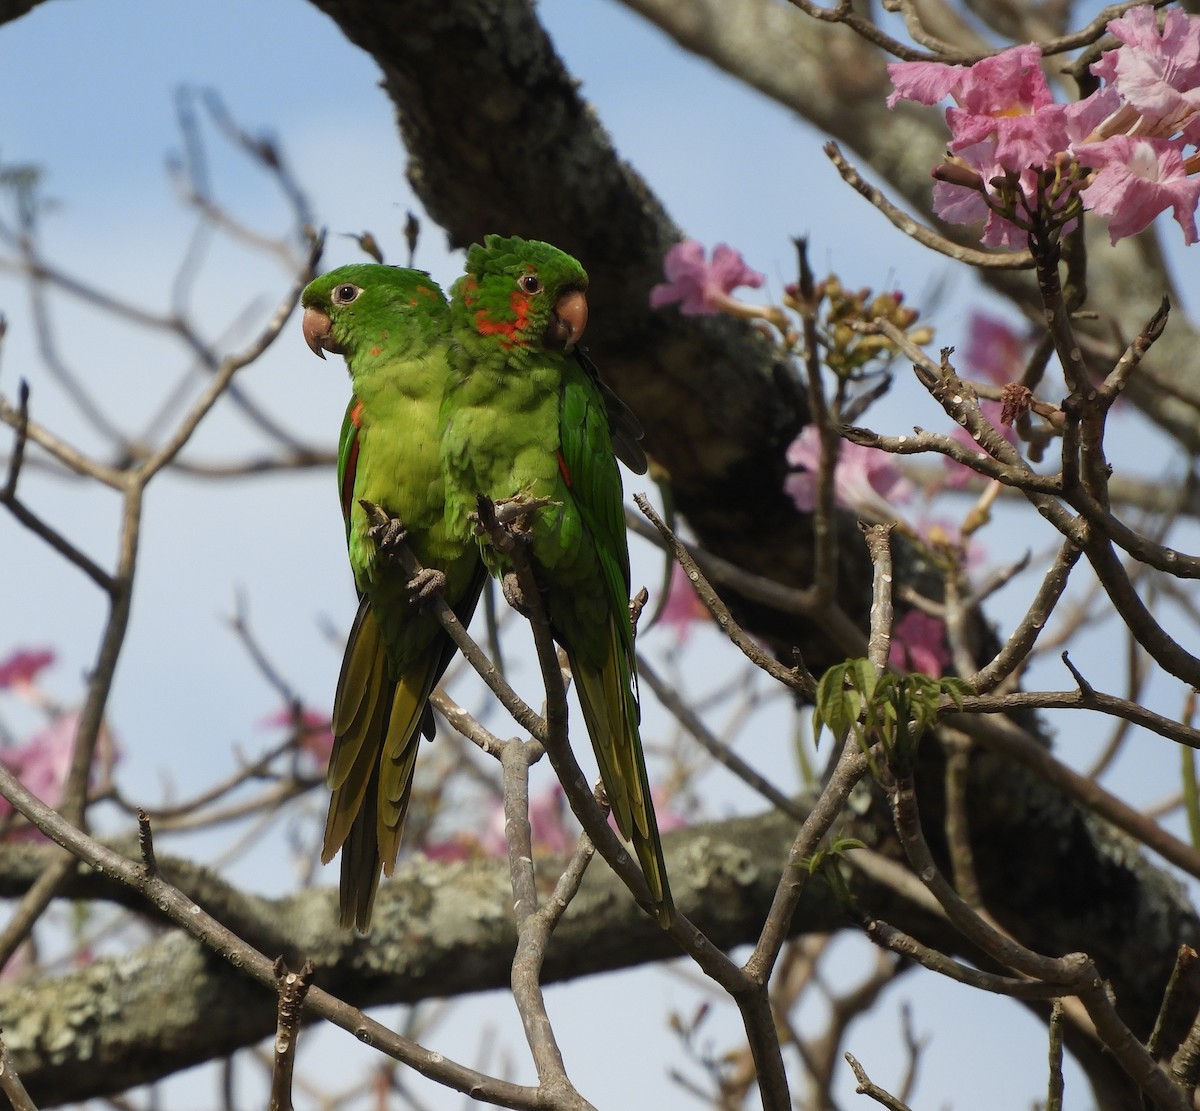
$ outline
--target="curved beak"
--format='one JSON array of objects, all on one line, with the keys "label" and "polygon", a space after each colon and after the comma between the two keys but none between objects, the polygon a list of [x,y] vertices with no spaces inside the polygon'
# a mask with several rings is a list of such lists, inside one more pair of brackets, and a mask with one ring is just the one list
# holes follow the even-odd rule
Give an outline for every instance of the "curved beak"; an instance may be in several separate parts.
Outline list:
[{"label": "curved beak", "polygon": [[332,323],[328,314],[322,308],[310,306],[305,309],[302,324],[303,335],[308,346],[317,356],[323,359],[325,350],[334,353],[342,353],[342,349],[332,335]]},{"label": "curved beak", "polygon": [[559,297],[554,306],[553,314],[544,339],[546,346],[555,348],[570,349],[579,341],[585,330],[588,318],[588,306],[586,296],[582,290],[570,290]]}]

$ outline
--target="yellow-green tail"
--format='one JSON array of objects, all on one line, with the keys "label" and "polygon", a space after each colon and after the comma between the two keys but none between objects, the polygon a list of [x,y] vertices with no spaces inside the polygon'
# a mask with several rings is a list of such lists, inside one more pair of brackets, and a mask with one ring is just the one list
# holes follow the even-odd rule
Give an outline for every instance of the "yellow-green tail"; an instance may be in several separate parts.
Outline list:
[{"label": "yellow-green tail", "polygon": [[623,836],[632,843],[651,893],[656,919],[665,929],[674,919],[674,909],[639,732],[639,709],[631,684],[631,667],[615,621],[609,621],[604,664],[599,670],[586,664],[568,649],[568,655],[587,726],[616,825]]},{"label": "yellow-green tail", "polygon": [[430,692],[440,671],[438,651],[428,651],[395,683],[388,678],[387,656],[375,617],[364,601],[352,629],[338,685],[333,717],[334,746],[326,779],[332,791],[322,850],[322,861],[327,864],[341,848],[340,905],[342,926],[368,930],[381,873],[393,874],[409,802],[422,725]]}]

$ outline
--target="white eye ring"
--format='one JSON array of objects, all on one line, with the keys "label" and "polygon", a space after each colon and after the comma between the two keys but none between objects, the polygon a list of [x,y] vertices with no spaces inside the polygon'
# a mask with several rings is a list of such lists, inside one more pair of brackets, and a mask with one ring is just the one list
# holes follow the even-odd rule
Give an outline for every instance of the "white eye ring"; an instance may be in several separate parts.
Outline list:
[{"label": "white eye ring", "polygon": [[344,305],[352,303],[363,292],[362,288],[350,283],[344,283],[335,287],[332,293],[332,302],[339,305]]}]

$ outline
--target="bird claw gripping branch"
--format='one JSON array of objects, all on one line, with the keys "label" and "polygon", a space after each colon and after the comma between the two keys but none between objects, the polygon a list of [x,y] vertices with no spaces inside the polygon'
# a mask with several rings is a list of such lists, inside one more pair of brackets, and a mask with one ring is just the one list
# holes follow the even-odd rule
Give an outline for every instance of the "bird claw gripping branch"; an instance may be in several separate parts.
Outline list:
[{"label": "bird claw gripping branch", "polygon": [[447,584],[447,579],[444,573],[434,568],[422,568],[409,581],[407,585],[412,603],[422,607],[429,604],[437,594],[444,594]]},{"label": "bird claw gripping branch", "polygon": [[372,523],[367,533],[368,538],[375,543],[379,556],[396,556],[395,548],[408,539],[408,530],[400,518],[389,514],[379,506],[363,503],[363,507]]}]

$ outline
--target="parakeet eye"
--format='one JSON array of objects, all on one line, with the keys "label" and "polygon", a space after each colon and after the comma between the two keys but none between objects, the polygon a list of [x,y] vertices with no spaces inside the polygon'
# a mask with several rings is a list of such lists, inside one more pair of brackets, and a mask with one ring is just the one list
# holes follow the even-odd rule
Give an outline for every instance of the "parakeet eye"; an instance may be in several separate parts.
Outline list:
[{"label": "parakeet eye", "polygon": [[518,283],[522,291],[529,295],[534,295],[540,293],[543,288],[541,281],[536,274],[525,274],[518,279]]},{"label": "parakeet eye", "polygon": [[332,294],[332,300],[334,304],[343,305],[352,303],[362,292],[362,288],[352,284],[347,283],[335,287]]}]

